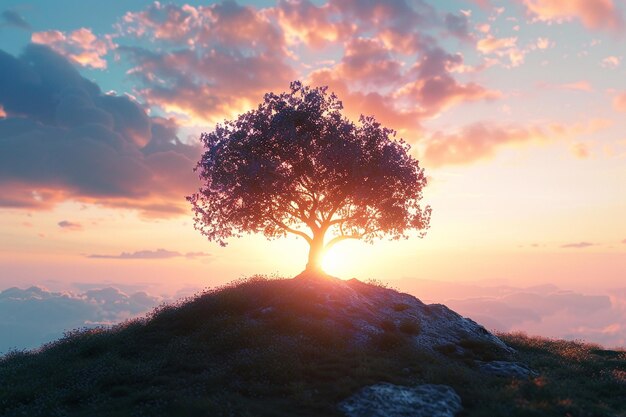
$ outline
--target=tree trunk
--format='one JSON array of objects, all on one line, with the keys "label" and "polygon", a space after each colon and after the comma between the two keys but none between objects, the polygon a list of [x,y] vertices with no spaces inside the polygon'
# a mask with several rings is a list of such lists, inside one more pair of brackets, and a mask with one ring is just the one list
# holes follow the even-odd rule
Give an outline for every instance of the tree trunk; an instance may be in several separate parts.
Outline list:
[{"label": "tree trunk", "polygon": [[324,252],[324,236],[322,233],[321,236],[315,236],[310,244],[309,254],[308,258],[308,262],[306,266],[306,271],[313,272],[322,272],[322,263]]}]

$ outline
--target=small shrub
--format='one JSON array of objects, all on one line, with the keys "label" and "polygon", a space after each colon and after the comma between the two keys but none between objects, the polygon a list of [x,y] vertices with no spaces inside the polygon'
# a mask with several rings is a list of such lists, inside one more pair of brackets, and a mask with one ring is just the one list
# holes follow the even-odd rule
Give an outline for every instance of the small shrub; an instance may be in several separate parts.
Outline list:
[{"label": "small shrub", "polygon": [[416,319],[412,319],[406,318],[401,321],[398,328],[402,332],[411,335],[417,335],[420,333],[421,329],[420,323]]},{"label": "small shrub", "polygon": [[397,303],[393,305],[393,307],[394,311],[399,312],[405,311],[406,310],[410,308],[411,307],[407,304],[405,303]]},{"label": "small shrub", "polygon": [[456,356],[457,352],[457,346],[451,343],[450,344],[440,345],[434,347],[435,350],[441,353],[446,356],[451,357],[452,357]]},{"label": "small shrub", "polygon": [[396,349],[401,347],[407,344],[407,339],[400,334],[395,332],[384,332],[372,336],[372,341],[375,348],[382,351],[388,351]]}]

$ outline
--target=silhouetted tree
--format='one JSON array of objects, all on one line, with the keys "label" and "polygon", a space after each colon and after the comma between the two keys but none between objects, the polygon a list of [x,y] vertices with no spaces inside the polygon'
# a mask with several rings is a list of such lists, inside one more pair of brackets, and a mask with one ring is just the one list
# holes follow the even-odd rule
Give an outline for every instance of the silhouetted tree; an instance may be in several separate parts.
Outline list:
[{"label": "silhouetted tree", "polygon": [[[269,239],[292,233],[304,239],[310,246],[307,270],[319,270],[323,253],[332,246],[346,239],[362,239],[368,242],[386,235],[393,239],[406,238],[408,230],[417,229],[422,237],[429,225],[431,208],[418,205],[427,180],[417,160],[409,155],[410,146],[402,140],[392,140],[395,131],[381,126],[374,118],[361,116],[358,125],[341,115],[342,104],[335,95],[327,93],[327,87],[311,88],[293,81],[290,93],[267,93],[258,108],[216,127],[214,132],[200,135],[206,149],[196,168],[203,183],[199,191],[186,198],[192,203],[195,216],[195,227],[211,241],[226,245],[226,239],[260,231]],[[333,236],[328,242],[324,241],[327,233]]]}]

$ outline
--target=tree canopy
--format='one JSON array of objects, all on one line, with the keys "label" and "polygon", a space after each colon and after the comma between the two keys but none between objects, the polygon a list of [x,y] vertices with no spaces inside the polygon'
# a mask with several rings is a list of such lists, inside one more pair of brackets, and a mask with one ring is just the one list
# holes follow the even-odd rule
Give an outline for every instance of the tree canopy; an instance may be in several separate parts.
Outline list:
[{"label": "tree canopy", "polygon": [[418,161],[409,154],[410,147],[403,139],[395,140],[396,131],[382,126],[371,116],[361,116],[357,124],[342,115],[343,105],[334,93],[329,93],[327,87],[312,88],[293,81],[289,92],[280,94],[268,93],[257,108],[216,126],[214,132],[201,134],[201,139],[206,149],[196,167],[203,185],[198,192],[186,198],[191,202],[195,216],[195,227],[210,240],[225,246],[227,239],[247,233],[262,233],[269,239],[281,237],[289,233],[302,237],[310,246],[307,270],[320,270],[323,253],[337,243],[347,239],[361,239],[367,242],[387,236],[392,239],[406,238],[410,230],[418,230],[421,238],[429,226],[431,208],[419,205],[427,179]]}]

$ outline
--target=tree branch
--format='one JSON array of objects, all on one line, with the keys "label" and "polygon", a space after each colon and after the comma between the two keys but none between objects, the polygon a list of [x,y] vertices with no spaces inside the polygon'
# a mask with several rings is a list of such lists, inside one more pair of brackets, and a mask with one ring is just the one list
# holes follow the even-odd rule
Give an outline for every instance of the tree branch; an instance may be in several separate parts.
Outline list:
[{"label": "tree branch", "polygon": [[307,243],[311,244],[312,242],[312,238],[310,237],[305,233],[301,231],[292,228],[286,225],[272,216],[270,218],[273,222],[284,230],[288,232],[304,238],[307,242]]},{"label": "tree branch", "polygon": [[339,235],[330,240],[325,246],[324,250],[328,250],[335,245],[340,242],[344,240],[351,239],[359,239],[363,236],[359,235]]}]

